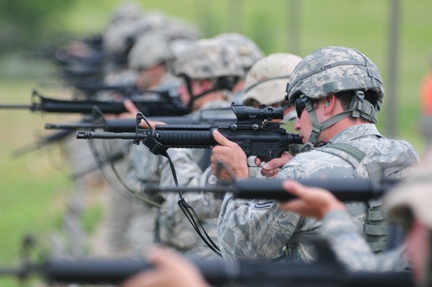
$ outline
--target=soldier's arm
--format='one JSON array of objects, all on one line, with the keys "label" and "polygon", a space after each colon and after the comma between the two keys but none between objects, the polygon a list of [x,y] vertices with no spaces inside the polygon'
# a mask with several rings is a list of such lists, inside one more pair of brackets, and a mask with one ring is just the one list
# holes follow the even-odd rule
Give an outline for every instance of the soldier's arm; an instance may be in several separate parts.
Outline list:
[{"label": "soldier's arm", "polygon": [[281,204],[281,210],[294,211],[306,216],[312,217],[321,220],[320,234],[329,242],[331,247],[340,261],[349,269],[353,271],[399,271],[403,270],[407,267],[407,263],[403,255],[403,246],[394,250],[375,254],[370,248],[358,227],[352,220],[343,203],[338,200],[328,191],[321,188],[309,187],[304,186],[297,182],[293,181],[287,181],[283,183],[285,190],[295,195],[297,199]]}]

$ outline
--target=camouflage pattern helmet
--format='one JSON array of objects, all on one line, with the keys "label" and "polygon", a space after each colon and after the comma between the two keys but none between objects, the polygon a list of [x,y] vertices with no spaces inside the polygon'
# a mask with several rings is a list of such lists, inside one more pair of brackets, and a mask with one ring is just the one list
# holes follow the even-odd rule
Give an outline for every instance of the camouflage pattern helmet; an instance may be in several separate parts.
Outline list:
[{"label": "camouflage pattern helmet", "polygon": [[136,20],[142,15],[143,11],[141,5],[135,2],[128,1],[128,2],[121,3],[121,4],[116,7],[109,17],[109,25],[117,23],[121,21]]},{"label": "camouflage pattern helmet", "polygon": [[263,53],[255,43],[249,38],[241,34],[235,33],[223,33],[214,37],[214,39],[222,41],[235,49],[238,54],[239,60],[246,74],[253,64],[259,60],[263,57]]},{"label": "camouflage pattern helmet", "polygon": [[128,42],[133,36],[135,32],[135,28],[136,22],[135,20],[124,20],[108,27],[103,34],[102,43],[104,51],[105,51],[109,54],[121,53],[128,49]]},{"label": "camouflage pattern helmet", "polygon": [[384,94],[384,90],[381,77],[378,68],[372,61],[359,51],[349,48],[338,46],[331,46],[316,50],[302,60],[297,66],[291,75],[289,83],[286,90],[286,97],[289,102],[293,103],[295,99],[302,94],[311,99],[320,99],[341,91],[351,91],[360,90],[364,91],[371,90],[376,92],[378,105],[383,102]]},{"label": "camouflage pattern helmet", "polygon": [[249,71],[246,77],[245,84],[245,88],[243,98],[243,104],[247,105],[251,105],[254,100],[262,104],[271,105],[284,100],[284,94],[289,76],[302,58],[294,54],[282,53],[274,53],[263,58],[254,64]]},{"label": "camouflage pattern helmet", "polygon": [[173,66],[173,73],[177,76],[186,76],[192,79],[213,79],[226,76],[230,76],[241,77],[243,74],[243,70],[237,59],[236,54],[233,50],[226,47],[219,41],[208,39],[196,40],[193,44],[192,44],[184,49],[181,54],[179,54]]},{"label": "camouflage pattern helmet", "polygon": [[164,63],[168,63],[172,62],[175,58],[174,54],[170,47],[170,43],[169,43],[167,38],[158,33],[153,32],[142,35],[133,46],[128,56],[128,64],[131,69],[137,70],[142,69],[146,69],[159,64]]}]

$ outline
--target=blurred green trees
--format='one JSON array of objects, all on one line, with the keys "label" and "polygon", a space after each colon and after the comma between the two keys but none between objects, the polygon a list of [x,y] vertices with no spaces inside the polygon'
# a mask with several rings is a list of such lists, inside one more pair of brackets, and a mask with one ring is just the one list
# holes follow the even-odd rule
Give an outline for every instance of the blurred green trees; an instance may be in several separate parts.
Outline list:
[{"label": "blurred green trees", "polygon": [[61,37],[55,37],[58,41],[65,37],[64,33],[60,32],[63,25],[62,20],[65,13],[74,6],[76,0],[61,1],[55,0],[34,1],[22,0],[0,0],[0,54],[23,49],[29,47],[39,47],[48,39],[53,39],[53,34],[64,35]]}]

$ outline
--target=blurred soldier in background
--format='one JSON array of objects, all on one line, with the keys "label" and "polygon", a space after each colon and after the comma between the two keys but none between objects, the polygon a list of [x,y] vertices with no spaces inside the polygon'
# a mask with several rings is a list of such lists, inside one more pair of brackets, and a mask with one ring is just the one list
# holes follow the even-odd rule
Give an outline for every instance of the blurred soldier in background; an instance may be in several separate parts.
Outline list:
[{"label": "blurred soldier in background", "polygon": [[[159,166],[162,158],[151,153],[145,145],[141,144],[139,145],[131,145],[129,151],[127,158],[128,164],[128,172],[125,180],[131,191],[135,191],[134,196],[138,196],[138,199],[132,199],[113,195],[112,209],[109,213],[111,220],[109,220],[117,225],[112,227],[110,237],[115,238],[122,234],[127,238],[128,244],[133,254],[146,254],[148,250],[153,247],[155,241],[154,237],[155,233],[154,229],[155,225],[157,210],[161,203],[161,198],[157,196],[151,196],[141,197],[141,191],[146,188],[146,184],[154,184],[159,183],[160,177]],[[180,80],[171,74],[171,66],[175,59],[175,56],[171,48],[169,40],[164,34],[156,32],[150,32],[141,36],[131,50],[128,61],[129,67],[137,71],[138,75],[135,86],[142,91],[157,90],[177,90]],[[138,110],[131,113],[134,118]]]},{"label": "blurred soldier in background", "polygon": [[150,32],[141,36],[134,45],[131,50],[128,58],[129,68],[135,70],[138,74],[135,85],[139,91],[147,91],[153,89],[164,90],[173,89],[175,90],[179,84],[179,79],[170,74],[171,66],[175,59],[175,55],[171,48],[169,40],[163,34],[156,32]]},{"label": "blurred soldier in background", "polygon": [[[128,190],[123,189],[119,192],[112,193],[111,204],[108,214],[108,221],[110,225],[108,239],[113,250],[122,250],[122,252],[142,253],[151,248],[154,241],[154,226],[156,209],[160,204],[160,198],[148,196],[144,198],[140,197],[139,203],[137,197],[142,189],[149,183],[159,182],[160,173],[159,168],[160,158],[154,155],[143,145],[132,145],[127,148],[126,159],[123,163],[124,167],[119,175],[126,184]],[[176,35],[175,33],[179,28],[174,29],[169,26],[174,24],[161,13],[147,13],[138,21],[130,38],[136,39],[128,54],[128,68],[136,74],[134,85],[139,91],[160,90],[176,91],[180,82],[178,78],[173,76],[170,71],[175,55],[171,48],[171,41],[186,37],[191,38],[195,35],[184,31]],[[138,111],[128,100],[126,106],[130,112],[119,117],[135,117]]]},{"label": "blurred soldier in background", "polygon": [[[83,256],[85,252],[85,245],[88,238],[81,226],[81,215],[86,207],[87,201],[91,190],[98,188],[103,188],[100,174],[96,173],[86,175],[74,178],[74,190],[68,203],[68,210],[64,218],[65,224],[64,223],[66,237],[69,242],[70,254],[75,257]],[[101,38],[100,53],[103,60],[107,61],[106,57],[112,53],[115,49],[114,44],[118,45],[122,43],[117,37],[121,26],[124,30],[133,28],[132,23],[141,16],[142,11],[139,5],[130,2],[119,5],[109,18],[106,30],[102,34]],[[73,52],[73,55],[82,59],[79,62],[75,61],[76,65],[82,63],[80,67],[72,66],[69,70],[78,73],[73,79],[65,78],[66,83],[69,85],[71,80],[76,81],[91,81],[100,80],[99,78],[87,77],[85,71],[88,67],[92,68],[95,64],[91,59],[96,50],[84,42],[74,42],[66,48],[64,48],[56,52],[56,57],[65,57]],[[78,174],[85,170],[90,166],[97,166],[94,156],[94,152],[87,142],[78,141],[74,138],[71,138],[66,141],[66,155],[71,165],[73,174]],[[133,81],[135,75],[116,77],[129,84]],[[72,90],[74,95],[81,95],[82,91],[76,90]],[[102,73],[100,77],[108,77],[109,83],[109,77]],[[107,73],[106,67],[101,70]]]},{"label": "blurred soldier in background", "polygon": [[244,75],[235,86],[233,90],[233,101],[239,105],[242,101],[242,96],[244,92],[245,78],[251,66],[263,57],[263,53],[255,43],[249,38],[241,34],[237,33],[223,33],[215,36],[214,39],[221,41],[227,44],[227,46],[231,47],[235,50],[238,55],[237,57],[243,68]]},{"label": "blurred soldier in background", "polygon": [[[192,112],[190,116],[194,118],[199,116],[200,111],[213,109],[228,108],[227,112],[233,114],[229,108],[232,97],[232,90],[236,83],[243,75],[243,70],[233,49],[228,48],[220,42],[212,39],[200,40],[186,48],[179,56],[173,67],[173,73],[183,80],[179,90],[181,100]],[[202,257],[215,256],[214,252],[206,245],[200,237],[206,238],[211,247],[216,236],[216,219],[219,208],[218,204],[220,200],[215,200],[214,196],[209,194],[187,194],[180,198],[178,194],[168,193],[163,195],[165,200],[159,211],[156,234],[161,243],[185,253],[191,253]],[[207,175],[202,175],[204,170],[209,164],[209,149],[168,149],[167,153],[174,166],[176,174],[175,180],[167,158],[161,165],[161,185],[173,185],[177,179],[180,186],[202,186],[207,180]],[[185,213],[181,212],[182,207],[190,213],[192,208],[199,219],[193,218],[196,222],[205,228],[199,227],[200,236],[192,227]],[[223,110],[221,110],[218,116],[223,116]]]},{"label": "blurred soldier in background", "polygon": [[[105,84],[112,85],[130,87],[139,91],[158,90],[176,90],[180,80],[170,74],[171,65],[175,58],[171,45],[172,41],[182,39],[188,42],[199,34],[196,28],[180,20],[168,17],[157,11],[143,11],[134,4],[127,3],[118,8],[112,15],[103,35],[103,47],[107,56],[106,73],[104,80]],[[123,153],[123,159],[103,170],[108,183],[109,200],[107,209],[108,233],[106,237],[108,244],[108,252],[120,253],[141,252],[144,246],[150,247],[153,237],[154,214],[153,207],[159,204],[150,198],[145,198],[144,203],[136,201],[136,197],[143,186],[146,182],[158,181],[159,172],[157,170],[158,162],[157,157],[152,154],[143,146],[132,146],[123,140],[114,140],[107,142],[101,141],[92,143],[92,152],[99,160],[107,158],[114,154]],[[122,98],[126,95],[108,91],[99,91],[96,96],[102,99]],[[119,117],[136,117],[137,109],[133,113],[120,115]],[[138,220],[144,213],[148,215],[144,221]]]},{"label": "blurred soldier in background", "polygon": [[267,56],[255,63],[249,71],[246,77],[245,82],[244,94],[242,98],[242,101],[244,105],[256,107],[260,104],[277,107],[280,104],[284,109],[284,117],[283,122],[291,121],[296,118],[295,109],[284,99],[284,95],[286,84],[291,73],[297,64],[301,61],[301,57],[293,54],[283,53],[275,53]]},{"label": "blurred soldier in background", "polygon": [[[261,104],[275,107],[280,106],[284,108],[284,116],[283,120],[275,119],[272,121],[282,122],[285,128],[290,132],[294,132],[293,121],[296,119],[295,108],[284,99],[285,90],[287,81],[291,73],[302,58],[294,54],[282,53],[275,53],[267,56],[256,62],[250,69],[246,76],[244,91],[242,99],[242,103],[247,106],[257,107]],[[251,177],[261,177],[260,168],[258,168],[261,164],[258,158],[251,157],[248,161],[250,167],[249,172]],[[291,152],[295,153],[293,145]]]}]

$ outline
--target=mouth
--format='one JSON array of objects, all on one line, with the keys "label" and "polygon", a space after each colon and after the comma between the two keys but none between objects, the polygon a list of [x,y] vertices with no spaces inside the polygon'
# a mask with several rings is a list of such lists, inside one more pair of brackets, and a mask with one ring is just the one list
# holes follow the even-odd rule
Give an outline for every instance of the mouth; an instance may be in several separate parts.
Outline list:
[{"label": "mouth", "polygon": [[303,135],[299,134],[299,136],[302,141],[302,143],[305,143],[305,140]]}]

